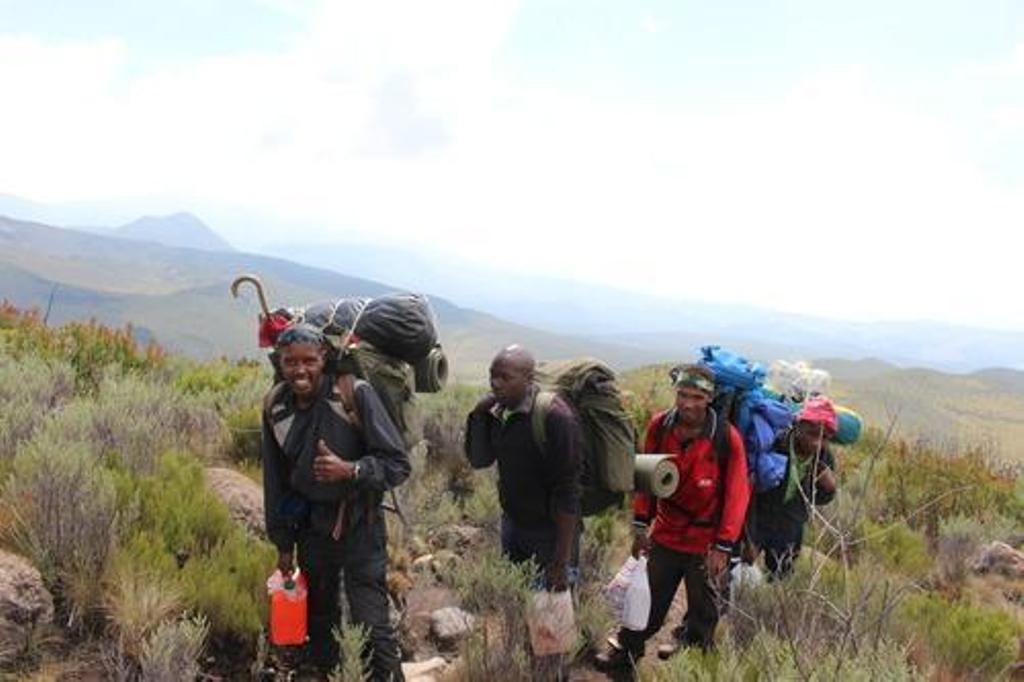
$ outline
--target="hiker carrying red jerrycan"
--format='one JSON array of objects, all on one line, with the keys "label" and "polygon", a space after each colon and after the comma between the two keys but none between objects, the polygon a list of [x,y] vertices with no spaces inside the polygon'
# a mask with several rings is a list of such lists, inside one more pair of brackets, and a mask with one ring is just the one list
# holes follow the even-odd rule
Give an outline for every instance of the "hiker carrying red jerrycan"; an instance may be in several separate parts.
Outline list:
[{"label": "hiker carrying red jerrycan", "polygon": [[385,518],[381,506],[384,492],[404,482],[411,470],[402,437],[371,384],[326,366],[327,341],[319,329],[301,323],[279,333],[275,345],[283,378],[267,395],[264,405],[262,432],[263,475],[267,534],[278,551],[278,568],[284,576],[291,576],[297,563],[308,584],[308,659],[324,673],[338,665],[338,646],[332,631],[340,625],[339,596],[342,576],[352,622],[367,628],[369,640],[365,658],[372,681],[403,680],[397,636],[389,620]]},{"label": "hiker carrying red jerrycan", "polygon": [[780,434],[773,449],[786,457],[785,472],[780,485],[755,495],[748,521],[749,538],[756,548],[764,552],[765,563],[770,579],[782,578],[791,573],[794,561],[800,554],[804,529],[813,507],[830,503],[836,494],[835,459],[827,444],[837,431],[837,414],[831,401],[824,397],[813,397],[806,401],[797,415],[794,426]]},{"label": "hiker carrying red jerrycan", "polygon": [[619,630],[617,646],[597,657],[598,667],[606,670],[629,669],[644,655],[645,643],[661,629],[680,582],[685,582],[688,608],[680,633],[680,645],[711,649],[720,612],[720,593],[724,586],[731,555],[741,535],[750,495],[746,457],[741,434],[710,407],[715,393],[715,375],[705,367],[687,364],[672,374],[677,400],[672,408],[654,415],[647,427],[643,452],[671,454],[679,473],[679,485],[671,497],[656,499],[644,493],[634,493],[635,536],[633,554],[647,553],[652,608],[644,631]]}]

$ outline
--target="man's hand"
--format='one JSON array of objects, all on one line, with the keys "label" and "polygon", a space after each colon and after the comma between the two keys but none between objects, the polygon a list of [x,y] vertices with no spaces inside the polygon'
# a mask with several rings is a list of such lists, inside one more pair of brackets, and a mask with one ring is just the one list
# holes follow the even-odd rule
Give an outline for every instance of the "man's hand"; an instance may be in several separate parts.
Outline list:
[{"label": "man's hand", "polygon": [[631,550],[631,554],[634,558],[638,558],[642,554],[647,555],[650,550],[650,540],[646,528],[634,527],[634,535]]},{"label": "man's hand", "polygon": [[295,569],[294,558],[292,552],[282,552],[278,551],[277,567],[284,577],[287,578],[291,576]]},{"label": "man's hand", "polygon": [[730,557],[729,553],[713,547],[709,551],[706,557],[706,570],[709,581],[715,583],[719,583],[724,576]]},{"label": "man's hand", "polygon": [[568,574],[566,565],[558,562],[551,563],[546,572],[546,583],[548,592],[561,592],[568,589]]},{"label": "man's hand", "polygon": [[322,439],[317,442],[317,454],[313,463],[314,479],[319,482],[334,482],[346,480],[353,478],[355,474],[355,465],[346,461],[331,451]]}]

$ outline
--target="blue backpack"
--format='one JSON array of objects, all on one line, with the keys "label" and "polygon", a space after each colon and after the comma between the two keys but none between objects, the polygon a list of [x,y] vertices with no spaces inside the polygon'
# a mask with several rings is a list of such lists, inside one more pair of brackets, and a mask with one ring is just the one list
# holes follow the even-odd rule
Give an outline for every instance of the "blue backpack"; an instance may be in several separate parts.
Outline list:
[{"label": "blue backpack", "polygon": [[771,450],[778,435],[792,425],[794,415],[788,405],[764,393],[763,385],[767,373],[764,367],[718,346],[706,346],[701,349],[702,357],[700,363],[715,373],[716,393],[712,406],[720,416],[733,424],[742,436],[746,451],[749,475],[755,490],[761,492],[775,488],[782,483],[786,472],[787,456]]}]

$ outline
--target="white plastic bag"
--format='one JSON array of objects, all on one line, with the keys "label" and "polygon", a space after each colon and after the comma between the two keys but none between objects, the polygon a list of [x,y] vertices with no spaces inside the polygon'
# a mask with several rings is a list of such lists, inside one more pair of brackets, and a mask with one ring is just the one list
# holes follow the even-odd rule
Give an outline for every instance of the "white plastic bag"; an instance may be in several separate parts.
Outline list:
[{"label": "white plastic bag", "polygon": [[741,562],[734,567],[731,572],[732,585],[737,589],[743,589],[756,587],[764,583],[764,575],[756,565],[748,564]]},{"label": "white plastic bag", "polygon": [[642,556],[638,559],[629,557],[616,575],[605,588],[605,596],[617,621],[626,629],[640,631],[646,629],[649,617],[651,597],[647,573],[647,558]]},{"label": "white plastic bag", "polygon": [[575,617],[571,593],[566,590],[561,592],[538,591],[533,593],[527,608],[527,621],[533,653],[537,656],[545,656],[568,653],[573,649],[576,639]]}]

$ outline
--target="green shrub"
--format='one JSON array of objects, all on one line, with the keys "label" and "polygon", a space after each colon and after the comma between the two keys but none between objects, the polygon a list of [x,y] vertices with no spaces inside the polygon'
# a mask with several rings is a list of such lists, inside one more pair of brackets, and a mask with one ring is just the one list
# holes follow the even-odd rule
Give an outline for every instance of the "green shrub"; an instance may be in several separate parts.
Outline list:
[{"label": "green shrub", "polygon": [[265,582],[275,564],[276,552],[269,544],[257,540],[238,530],[210,550],[208,554],[190,558],[185,564],[181,576],[186,602],[194,609],[208,618],[212,634],[235,639],[251,644],[267,622],[268,606]]},{"label": "green shrub", "polygon": [[164,384],[136,377],[107,378],[103,383],[97,400],[78,399],[68,404],[39,428],[59,434],[63,440],[85,444],[97,460],[115,456],[130,472],[144,474],[152,472],[161,453],[171,449],[186,451],[209,458],[222,451],[225,435],[221,421],[213,409],[200,405],[197,399],[183,396]]},{"label": "green shrub", "polygon": [[236,529],[227,509],[206,487],[203,467],[194,457],[178,453],[166,453],[160,460],[155,474],[136,478],[134,494],[138,505],[138,514],[135,527],[137,531],[148,533],[161,540],[166,551],[174,556],[183,558],[210,553],[211,549],[229,537]]},{"label": "green shrub", "polygon": [[74,368],[77,391],[84,393],[95,393],[108,368],[115,368],[123,372],[143,373],[162,369],[167,356],[160,347],[152,343],[143,348],[137,342],[131,325],[118,329],[111,328],[92,320],[88,322],[70,322],[58,328],[47,327],[36,314],[12,312],[9,308],[5,316],[8,329],[6,348],[17,358],[37,357],[46,361],[67,362]]},{"label": "green shrub", "polygon": [[500,522],[501,509],[497,486],[493,476],[478,473],[473,484],[472,491],[463,501],[463,511],[468,521],[478,526],[496,530]]},{"label": "green shrub", "polygon": [[363,682],[369,678],[363,664],[363,656],[369,641],[369,633],[365,626],[349,624],[344,624],[340,630],[335,630],[334,635],[339,645],[339,653],[340,663],[329,676],[330,682]]},{"label": "green shrub", "polygon": [[200,659],[210,627],[202,616],[198,617],[166,621],[160,624],[147,639],[143,646],[139,661],[141,679],[151,682],[173,682],[196,679],[200,672]]},{"label": "green shrub", "polygon": [[932,658],[956,674],[977,676],[982,679],[989,679],[1006,671],[1016,658],[1020,628],[1008,613],[973,605],[965,601],[948,602],[936,595],[924,594],[909,598],[903,606],[901,614],[904,627],[923,641]]},{"label": "green shrub", "polygon": [[0,460],[13,457],[19,445],[30,438],[36,429],[53,411],[57,409],[74,394],[74,370],[66,363],[56,362],[48,364],[36,358],[28,357],[18,360],[0,353]]},{"label": "green shrub", "polygon": [[239,409],[225,415],[224,420],[230,435],[230,445],[228,449],[229,456],[236,462],[261,462],[262,411],[258,406]]},{"label": "green shrub", "polygon": [[643,682],[666,682],[678,680],[693,680],[699,682],[715,682],[729,680],[806,680],[810,682],[874,682],[878,680],[889,682],[908,682],[927,679],[909,663],[904,648],[888,640],[882,640],[875,646],[842,656],[834,652],[827,652],[819,658],[806,664],[798,665],[793,655],[793,649],[785,639],[762,633],[749,647],[740,649],[727,642],[712,653],[703,653],[698,650],[683,651],[666,662],[642,667],[640,677]]},{"label": "green shrub", "polygon": [[3,489],[3,505],[14,522],[6,530],[9,541],[23,554],[32,560],[60,601],[64,602],[72,622],[96,608],[101,594],[97,577],[103,575],[105,566],[116,539],[116,499],[112,477],[84,446],[45,434],[38,434],[20,449],[13,462],[13,469]]},{"label": "green shrub", "polygon": [[111,631],[116,636],[121,652],[138,661],[148,638],[159,625],[178,610],[181,603],[181,592],[172,580],[159,572],[145,570],[128,560],[131,555],[119,553],[114,561],[104,603],[104,608]]},{"label": "green shrub", "polygon": [[885,527],[868,521],[864,526],[865,551],[871,558],[880,562],[888,570],[915,579],[923,579],[932,567],[932,559],[929,555],[925,538],[919,533],[912,530],[903,522],[897,522]]}]

